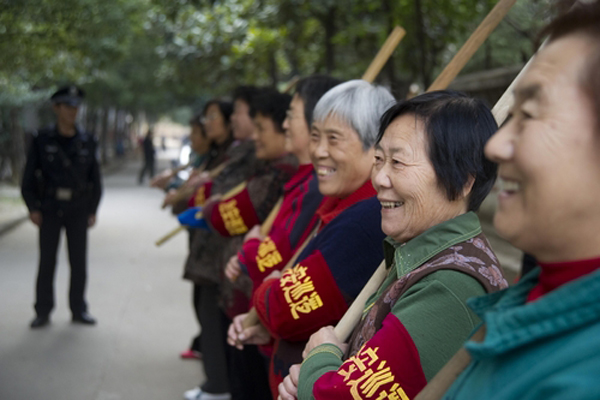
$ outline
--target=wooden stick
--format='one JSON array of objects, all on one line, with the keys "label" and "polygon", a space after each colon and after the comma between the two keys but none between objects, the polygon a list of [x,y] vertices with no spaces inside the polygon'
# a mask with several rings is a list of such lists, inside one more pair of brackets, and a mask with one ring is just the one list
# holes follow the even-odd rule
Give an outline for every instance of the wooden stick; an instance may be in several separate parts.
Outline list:
[{"label": "wooden stick", "polygon": [[182,225],[180,225],[156,241],[155,244],[158,248],[160,246],[170,239],[186,229],[186,227]]},{"label": "wooden stick", "polygon": [[344,342],[348,339],[354,328],[361,319],[366,302],[370,296],[378,290],[388,273],[388,270],[384,259],[356,298],[342,318],[335,327],[334,332],[339,339]]},{"label": "wooden stick", "polygon": [[[282,272],[287,270],[295,266],[297,259],[302,252],[315,235],[318,230],[318,225],[317,225],[294,254],[294,255],[288,262],[282,270]],[[256,310],[253,306],[249,311],[246,317],[242,322],[243,329],[245,329],[258,324],[260,321],[257,314]]]},{"label": "wooden stick", "polygon": [[276,217],[282,205],[283,201],[283,196],[279,198],[279,199],[263,223],[260,227],[260,232],[261,236],[265,236],[269,234],[270,231]]},{"label": "wooden stick", "polygon": [[427,91],[441,90],[446,88],[454,79],[486,39],[502,20],[509,10],[515,4],[516,0],[500,0],[481,23],[446,67],[443,71],[430,86]]},{"label": "wooden stick", "polygon": [[374,81],[392,54],[395,49],[406,34],[406,32],[401,26],[396,26],[392,31],[371,63],[361,79],[371,83]]},{"label": "wooden stick", "polygon": [[300,79],[300,77],[298,76],[294,76],[289,82],[285,88],[284,89],[282,93],[290,93],[292,90],[296,85]]},{"label": "wooden stick", "polygon": [[[430,381],[420,393],[416,396],[414,400],[436,400],[441,399],[456,379],[471,361],[471,357],[466,349],[463,346],[442,368]],[[485,325],[482,325],[469,340],[481,342],[484,339],[486,330]]]}]

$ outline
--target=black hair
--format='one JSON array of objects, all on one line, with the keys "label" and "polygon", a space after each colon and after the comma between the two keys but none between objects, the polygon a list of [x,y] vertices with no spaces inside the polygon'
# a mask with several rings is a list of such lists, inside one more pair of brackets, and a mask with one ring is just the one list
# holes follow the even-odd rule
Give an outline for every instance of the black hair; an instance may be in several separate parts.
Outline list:
[{"label": "black hair", "polygon": [[304,104],[304,113],[308,128],[312,125],[313,113],[315,107],[319,99],[328,91],[342,82],[341,80],[324,75],[313,75],[302,79],[296,84],[296,89],[295,93],[301,98]]},{"label": "black hair", "polygon": [[396,118],[406,114],[412,114],[424,124],[427,139],[429,155],[439,184],[445,191],[448,199],[452,201],[458,199],[471,176],[475,180],[468,199],[468,211],[477,211],[485,197],[490,193],[496,178],[497,165],[484,157],[484,149],[486,142],[498,129],[497,124],[489,108],[484,102],[455,91],[444,90],[426,93],[405,101],[400,101],[385,112],[382,118],[377,140],[378,144],[387,128]]},{"label": "black hair", "polygon": [[233,112],[233,106],[231,102],[229,102],[217,99],[210,99],[205,105],[203,109],[202,114],[204,117],[210,105],[217,105],[224,119],[226,125],[230,127],[230,122],[231,116]]},{"label": "black hair", "polygon": [[253,119],[258,113],[273,120],[276,130],[280,133],[284,134],[283,123],[292,98],[289,94],[281,93],[273,89],[262,89],[258,95],[254,99],[250,108],[250,114]]},{"label": "black hair", "polygon": [[259,87],[253,86],[239,86],[234,89],[232,98],[234,103],[237,100],[241,100],[245,102],[249,105],[251,105],[253,101],[256,96],[260,91]]}]

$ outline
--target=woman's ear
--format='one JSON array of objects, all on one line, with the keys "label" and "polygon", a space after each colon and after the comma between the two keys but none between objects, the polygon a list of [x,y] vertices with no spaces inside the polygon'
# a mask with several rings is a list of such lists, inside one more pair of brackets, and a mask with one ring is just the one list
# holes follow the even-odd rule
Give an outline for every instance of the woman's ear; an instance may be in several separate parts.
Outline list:
[{"label": "woman's ear", "polygon": [[462,198],[466,199],[467,198],[468,198],[471,192],[475,181],[475,177],[473,175],[469,175],[469,177],[463,188],[462,193]]}]

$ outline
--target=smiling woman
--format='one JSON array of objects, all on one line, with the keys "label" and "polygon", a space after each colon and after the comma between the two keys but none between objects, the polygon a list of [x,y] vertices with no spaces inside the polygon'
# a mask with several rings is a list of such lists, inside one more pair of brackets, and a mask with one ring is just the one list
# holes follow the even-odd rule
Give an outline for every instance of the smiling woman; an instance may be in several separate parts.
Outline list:
[{"label": "smiling woman", "polygon": [[358,80],[354,80],[335,86],[319,99],[314,111],[310,147],[312,161],[318,172],[319,191],[327,197],[317,211],[319,228],[298,257],[296,266],[288,270],[278,279],[267,279],[257,289],[253,297],[258,316],[263,324],[276,339],[270,379],[274,395],[277,395],[277,386],[288,372],[290,365],[301,361],[303,348],[309,336],[321,327],[338,321],[372,274],[383,258],[381,243],[384,237],[380,223],[380,206],[369,178],[373,162],[373,145],[376,138],[379,118],[394,99],[386,89]]},{"label": "smiling woman", "polygon": [[[481,230],[478,218],[472,211],[476,211],[494,183],[496,166],[484,157],[484,144],[497,128],[489,109],[480,101],[455,92],[441,91],[428,93],[394,105],[383,115],[375,149],[372,182],[381,205],[382,231],[389,236],[384,241],[387,266],[391,269],[385,281],[366,306],[364,318],[355,329],[345,353],[341,349],[346,347],[336,339],[331,327],[323,328],[311,337],[305,350],[306,357],[299,372],[298,399],[324,399],[389,398],[390,393],[400,398],[413,398],[458,349],[479,321],[478,317],[466,307],[466,299],[507,287],[496,257]],[[358,388],[353,384],[379,372],[384,364],[386,369],[386,382],[371,389],[364,384]]]}]

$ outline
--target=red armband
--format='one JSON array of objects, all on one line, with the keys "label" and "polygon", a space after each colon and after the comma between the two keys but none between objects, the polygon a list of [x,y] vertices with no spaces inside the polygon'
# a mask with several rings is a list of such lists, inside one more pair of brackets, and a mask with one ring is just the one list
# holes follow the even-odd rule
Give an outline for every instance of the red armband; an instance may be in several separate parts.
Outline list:
[{"label": "red armband", "polygon": [[[255,293],[254,304],[263,323],[276,337],[291,341],[299,341],[308,339],[317,329],[323,326],[334,324],[342,317],[347,308],[347,304],[332,275],[327,264],[319,251],[316,251],[293,268],[285,271],[280,279],[275,282],[270,280],[264,283]],[[269,288],[263,288],[266,283]]]},{"label": "red armband", "polygon": [[221,200],[213,207],[210,216],[210,222],[213,228],[223,236],[237,236],[246,233],[250,228],[259,223],[259,221],[247,190],[245,187],[234,195]]},{"label": "red armband", "polygon": [[388,314],[384,320],[382,327],[360,350],[356,355],[345,361],[337,371],[328,372],[316,381],[312,391],[316,400],[329,399],[333,398],[341,400],[376,399],[387,399],[408,400],[414,398],[423,388],[427,383],[420,361],[418,351],[407,330],[394,314]]},{"label": "red armband", "polygon": [[292,256],[292,251],[290,247],[289,240],[285,232],[281,229],[277,227],[273,227],[270,234],[261,242],[256,251],[253,262],[248,262],[248,274],[256,285],[260,285],[266,276],[268,276],[274,270],[279,270],[283,269]]},{"label": "red armband", "polygon": [[199,187],[194,194],[188,201],[188,207],[194,207],[203,206],[207,199],[210,197],[211,193],[212,185],[213,185],[212,181],[208,181]]}]

